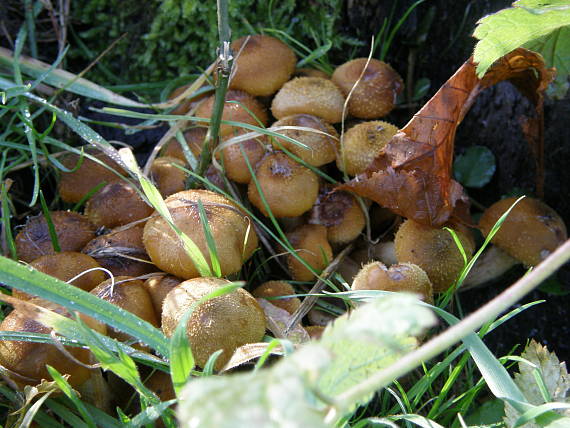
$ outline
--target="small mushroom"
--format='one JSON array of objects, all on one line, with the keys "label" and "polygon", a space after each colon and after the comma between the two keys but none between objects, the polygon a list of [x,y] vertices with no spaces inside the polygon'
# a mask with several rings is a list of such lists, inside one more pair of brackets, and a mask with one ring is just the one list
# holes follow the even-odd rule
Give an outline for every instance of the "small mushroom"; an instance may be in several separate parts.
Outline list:
[{"label": "small mushroom", "polygon": [[[295,250],[297,255],[301,258],[319,274],[332,260],[333,256],[332,249],[327,239],[327,231],[325,227],[321,225],[308,224],[299,227],[286,235]],[[291,254],[287,254],[287,264],[293,279],[299,281],[312,281],[316,276],[296,258]]]},{"label": "small mushroom", "polygon": [[[286,296],[295,296],[295,289],[287,282],[283,281],[267,281],[256,288],[252,293],[253,296],[257,298],[270,298]],[[269,299],[270,303],[278,307],[283,309],[292,314],[298,309],[301,304],[300,298],[295,297],[291,297],[283,299]]]},{"label": "small mushroom", "polygon": [[349,112],[352,116],[362,119],[373,119],[385,116],[394,108],[397,96],[403,89],[403,81],[396,71],[389,65],[380,60],[363,58],[358,58],[345,63],[338,67],[332,75],[332,81],[341,88],[346,97],[352,89],[353,91],[348,103]]},{"label": "small mushroom", "polygon": [[[211,355],[218,350],[223,350],[215,365],[215,370],[220,370],[231,357],[236,349],[245,344],[260,342],[263,338],[266,329],[264,312],[255,299],[246,291],[240,288],[232,292],[209,300],[197,306],[191,315],[187,325],[187,334],[197,365],[203,368]],[[185,281],[168,293],[163,304],[162,321],[162,329],[167,336],[172,336],[181,319],[188,310],[203,297],[223,286],[231,283],[224,279],[204,277],[192,279]]]},{"label": "small mushroom", "polygon": [[265,35],[252,35],[242,37],[232,42],[231,46],[235,56],[234,71],[230,81],[229,88],[243,90],[255,96],[269,96],[276,92],[291,76],[295,69],[296,58],[292,49],[278,39]]},{"label": "small mushroom", "polygon": [[283,86],[275,96],[272,103],[271,109],[274,116],[279,119],[296,114],[310,114],[320,117],[330,123],[339,123],[342,119],[343,109],[345,98],[340,89],[331,81],[327,79],[316,77],[300,77],[291,80],[283,85]]}]

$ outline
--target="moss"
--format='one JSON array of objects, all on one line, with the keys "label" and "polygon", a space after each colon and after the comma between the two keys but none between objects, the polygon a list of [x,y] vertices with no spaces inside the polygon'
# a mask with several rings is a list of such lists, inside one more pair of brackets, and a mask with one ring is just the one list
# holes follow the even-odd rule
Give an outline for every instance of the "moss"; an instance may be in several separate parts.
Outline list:
[{"label": "moss", "polygon": [[[205,68],[214,60],[218,41],[216,3],[193,0],[158,0],[143,2],[136,0],[77,0],[72,3],[73,28],[77,36],[90,50],[75,48],[69,53],[72,60],[87,64],[124,33],[129,33],[102,60],[99,66],[90,71],[87,77],[98,82],[109,83],[131,83],[167,80],[173,77],[199,72],[200,68]],[[330,40],[334,49],[340,53],[347,44],[357,44],[360,42],[340,36],[337,31],[340,24],[342,0],[316,0],[305,2],[298,0],[283,0],[279,2],[260,2],[253,0],[232,0],[229,5],[230,25],[234,39],[269,27],[283,31],[313,48]]]}]

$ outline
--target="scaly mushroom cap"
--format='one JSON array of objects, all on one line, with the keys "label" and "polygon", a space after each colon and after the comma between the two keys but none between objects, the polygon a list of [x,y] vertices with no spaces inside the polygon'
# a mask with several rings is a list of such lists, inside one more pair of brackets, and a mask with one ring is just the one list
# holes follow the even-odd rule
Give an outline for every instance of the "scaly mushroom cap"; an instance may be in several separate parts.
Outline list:
[{"label": "scaly mushroom cap", "polygon": [[[215,245],[223,276],[238,272],[241,268],[244,261],[251,256],[258,243],[252,220],[231,201],[223,196],[216,193],[204,190],[187,190],[172,195],[165,201],[175,225],[191,239],[198,247],[211,267],[210,252],[199,214],[198,200],[203,204]],[[146,249],[153,263],[163,271],[184,279],[189,279],[199,276],[199,272],[184,248],[182,242],[168,224],[165,219],[157,215],[147,221],[144,229],[143,240]]]},{"label": "scaly mushroom cap", "polygon": [[271,109],[274,116],[279,119],[296,114],[310,114],[320,117],[330,123],[339,123],[342,119],[342,115],[345,98],[341,91],[331,80],[315,77],[300,77],[291,80],[283,85],[283,86],[275,96],[272,103]]},{"label": "scaly mushroom cap", "polygon": [[275,149],[281,149],[280,145],[309,164],[318,167],[326,164],[336,159],[336,150],[338,143],[338,134],[334,127],[327,123],[319,117],[307,114],[298,114],[285,117],[272,124],[272,127],[289,126],[309,128],[322,132],[318,133],[296,129],[286,129],[275,131],[280,134],[298,141],[306,146],[306,148],[283,139],[276,138],[272,139],[273,145]]},{"label": "scaly mushroom cap", "polygon": [[[267,281],[256,288],[252,293],[253,297],[260,298],[290,296],[296,294],[294,289],[288,282],[282,281]],[[279,299],[273,299],[269,300],[270,303],[278,307],[283,309],[292,314],[297,310],[301,303],[300,299],[296,297],[289,297],[291,298]]]},{"label": "scaly mushroom cap", "polygon": [[[454,282],[464,266],[464,260],[451,235],[448,231],[420,224],[408,219],[400,227],[395,236],[395,250],[398,263],[412,263],[417,265],[426,272],[433,285],[434,293],[445,292]],[[465,233],[469,230],[456,228],[455,231],[461,242],[468,258],[473,254],[474,248],[471,240]]]},{"label": "scaly mushroom cap", "polygon": [[119,226],[147,217],[153,212],[153,208],[142,199],[133,186],[124,181],[117,181],[108,184],[99,191],[88,200],[85,207],[85,214],[94,225],[112,228]]},{"label": "scaly mushroom cap", "polygon": [[108,233],[97,237],[87,243],[81,252],[92,257],[103,267],[111,271],[114,276],[129,276],[134,277],[150,273],[158,270],[152,263],[146,262],[149,258],[142,242],[142,238],[144,225],[140,224],[124,229],[120,227],[112,230]]},{"label": "scaly mushroom cap", "polygon": [[[317,198],[319,186],[318,177],[312,171],[296,162],[282,152],[275,152],[268,155],[260,161],[255,172],[260,187],[271,211],[275,217],[295,217],[311,209]],[[249,184],[248,191],[248,197],[251,203],[267,216],[268,214],[255,182],[253,179]]]},{"label": "scaly mushroom cap", "polygon": [[[106,167],[84,156],[81,164],[78,169],[73,170],[77,166],[80,158],[76,153],[67,153],[59,159],[63,165],[68,169],[72,169],[71,172],[61,172],[61,177],[58,186],[58,192],[63,201],[71,203],[76,203],[80,201],[91,191],[98,185],[104,182],[109,183],[120,180],[122,178]],[[122,175],[126,175],[124,169],[103,153],[87,148],[85,151],[117,172]]]},{"label": "scaly mushroom cap", "polygon": [[[78,213],[65,211],[51,211],[50,215],[55,231],[61,251],[80,251],[89,241],[95,237],[96,231],[96,227],[89,221],[87,217]],[[43,214],[29,218],[26,224],[17,235],[15,239],[16,248],[19,259],[24,261],[29,262],[41,256],[55,253],[52,242],[47,222]]]},{"label": "scaly mushroom cap", "polygon": [[[30,263],[30,266],[39,271],[65,282],[90,269],[101,267],[93,257],[77,252],[58,252],[58,253],[41,256]],[[84,274],[70,283],[70,284],[87,291],[89,291],[106,279],[105,272],[99,269]],[[22,300],[28,300],[33,297],[17,289],[13,289],[12,296]]]},{"label": "scaly mushroom cap", "polygon": [[398,131],[397,127],[387,122],[379,121],[373,121],[369,122],[364,122],[350,128],[345,134],[342,140],[340,154],[337,159],[336,163],[338,168],[348,174],[353,176],[362,173],[378,155],[384,147]]},{"label": "scaly mushroom cap", "polygon": [[156,315],[160,319],[162,312],[162,306],[165,298],[168,293],[182,282],[182,280],[176,277],[169,275],[161,275],[163,276],[158,276],[147,279],[144,283],[145,288],[149,294],[152,300]]},{"label": "scaly mushroom cap", "polygon": [[295,69],[296,58],[292,49],[284,43],[273,37],[265,35],[252,35],[242,37],[231,43],[231,47],[236,58],[234,63],[235,73],[232,77],[229,85],[230,89],[237,89],[245,91],[255,96],[269,96],[276,92],[291,76]]},{"label": "scaly mushroom cap", "polygon": [[[226,94],[222,116],[222,120],[239,122],[257,126],[261,124],[266,127],[268,118],[267,111],[259,101],[251,95],[246,92],[237,90],[229,90]],[[211,96],[202,103],[196,111],[196,117],[206,118],[210,118],[213,110],[215,96]],[[219,130],[219,136],[224,137],[228,135],[233,134],[236,129],[233,125],[221,124]]]},{"label": "scaly mushroom cap", "polygon": [[[537,199],[526,197],[519,202],[509,214],[492,240],[492,242],[510,255],[528,266],[535,266],[543,260],[567,239],[567,229],[561,217],[551,208]],[[479,226],[486,237],[496,222],[513,204],[517,198],[512,197],[498,201],[486,210],[480,220]]]},{"label": "scaly mushroom cap", "polygon": [[[319,274],[332,260],[333,256],[332,249],[327,239],[327,231],[324,226],[308,224],[298,227],[292,232],[286,235],[299,257],[301,258]],[[314,280],[315,275],[296,258],[291,254],[287,254],[287,262],[292,278],[299,281],[309,281]]]},{"label": "scaly mushroom cap", "polygon": [[[49,364],[61,373],[70,375],[69,381],[72,386],[76,387],[88,379],[90,375],[90,370],[74,362],[54,345],[24,341],[14,341],[2,340],[0,344],[0,365],[14,373],[7,375],[19,385],[38,385],[42,379],[52,379],[45,366]],[[7,331],[49,334],[51,330],[33,319],[25,312],[16,309],[6,316],[0,325],[0,330]],[[71,318],[71,314],[64,307],[37,297],[28,301],[64,316]],[[66,351],[70,353],[73,357],[85,364],[91,364],[90,351],[79,347],[65,347]],[[103,333],[105,327],[85,317],[84,321],[94,328]]]},{"label": "scaly mushroom cap", "polygon": [[[103,282],[93,289],[90,293],[104,300],[132,313],[156,327],[159,326],[157,316],[155,312],[152,300],[141,280],[136,280],[127,276],[120,276],[113,279],[109,279]],[[129,335],[120,331],[110,328],[108,332],[108,335],[121,341],[126,341],[132,339]]]},{"label": "scaly mushroom cap", "polygon": [[328,191],[328,187],[324,187],[315,204],[312,209],[309,221],[312,224],[319,224],[324,225],[327,229],[327,239],[333,245],[341,245],[346,244],[357,238],[363,230],[366,224],[366,219],[363,211],[360,205],[354,196],[348,192],[338,191]]},{"label": "scaly mushroom cap", "polygon": [[[189,129],[183,132],[183,136],[191,153],[197,158],[200,156],[203,143],[207,133],[207,127],[197,126]],[[161,153],[161,157],[177,158],[186,164],[187,160],[185,156],[181,145],[176,138],[172,138],[165,146]]]},{"label": "scaly mushroom cap", "polygon": [[163,197],[167,197],[173,194],[184,190],[187,178],[187,174],[175,165],[185,167],[185,160],[183,161],[177,158],[164,156],[157,158],[154,160],[150,169],[150,177]]},{"label": "scaly mushroom cap", "polygon": [[[245,344],[260,342],[265,334],[265,314],[255,299],[246,291],[242,289],[237,289],[232,292],[209,300],[199,305],[191,315],[187,325],[187,334],[196,363],[199,367],[204,367],[210,355],[220,349],[224,350],[215,363],[215,369],[220,370],[231,357],[237,348]],[[167,336],[171,336],[183,316],[191,306],[202,298],[220,287],[230,284],[228,280],[216,278],[195,278],[183,282],[169,293],[164,301],[162,316],[162,329]]]},{"label": "scaly mushroom cap", "polygon": [[363,266],[353,281],[352,286],[352,290],[379,290],[397,292],[407,292],[419,294],[423,300],[429,303],[433,303],[433,289],[432,284],[425,271],[415,264],[407,263],[392,265],[389,269],[381,262],[375,261]]},{"label": "scaly mushroom cap", "polygon": [[345,63],[338,67],[333,73],[332,80],[343,92],[346,97],[357,82],[365,67],[365,72],[352,93],[348,105],[349,111],[352,116],[362,119],[373,119],[385,116],[394,108],[397,96],[403,89],[403,81],[396,71],[389,65],[376,59],[371,59],[366,68],[367,58],[358,58]]},{"label": "scaly mushroom cap", "polygon": [[[228,178],[238,183],[246,184],[251,181],[251,174],[247,164],[254,170],[258,162],[263,158],[266,153],[267,137],[264,135],[258,137],[254,137],[241,142],[222,143],[221,157],[223,161],[223,167]],[[250,130],[240,129],[235,136],[246,134]],[[225,138],[226,141],[234,137],[234,135],[230,135]],[[248,163],[244,158],[247,157]]]}]

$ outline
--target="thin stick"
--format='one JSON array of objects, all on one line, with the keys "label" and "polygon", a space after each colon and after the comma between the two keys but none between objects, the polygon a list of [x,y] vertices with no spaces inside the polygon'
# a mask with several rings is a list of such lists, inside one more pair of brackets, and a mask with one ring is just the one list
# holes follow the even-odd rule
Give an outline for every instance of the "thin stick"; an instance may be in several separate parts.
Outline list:
[{"label": "thin stick", "polygon": [[[229,79],[231,73],[233,58],[230,46],[231,31],[229,25],[228,8],[228,4],[227,0],[217,0],[218,24],[220,43],[220,47],[218,51],[217,84],[212,114],[209,128],[205,138],[196,172],[197,175],[203,176],[208,167],[211,162],[213,148],[217,143],[222,116]],[[199,185],[199,180],[192,180],[189,187],[194,188]]]},{"label": "thin stick", "polygon": [[309,292],[310,295],[304,298],[302,303],[296,311],[292,315],[285,329],[285,335],[287,335],[292,328],[309,312],[317,301],[318,297],[311,294],[315,294],[320,293],[326,284],[326,280],[337,268],[342,261],[352,250],[354,246],[353,242],[344,248],[326,268],[321,274],[318,280]]}]

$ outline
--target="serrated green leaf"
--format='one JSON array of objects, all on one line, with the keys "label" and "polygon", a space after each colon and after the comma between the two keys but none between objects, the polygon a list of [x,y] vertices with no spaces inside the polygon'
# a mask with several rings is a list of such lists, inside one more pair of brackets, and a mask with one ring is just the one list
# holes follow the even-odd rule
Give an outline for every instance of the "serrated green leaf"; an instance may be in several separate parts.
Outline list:
[{"label": "serrated green leaf", "polygon": [[491,150],[484,146],[471,146],[464,153],[456,157],[454,163],[454,176],[456,180],[466,187],[480,188],[489,183],[496,169],[495,158]]},{"label": "serrated green leaf", "polygon": [[[480,20],[473,34],[475,38],[479,39],[474,52],[474,59],[477,64],[477,74],[481,78],[495,61],[517,48],[546,36],[556,36],[551,33],[570,25],[570,9],[567,2],[563,0],[547,0],[543,1],[527,0],[521,0],[514,3],[513,7],[504,9],[494,14],[488,15]],[[555,44],[557,48],[565,48],[565,43],[559,46]],[[565,57],[567,53],[561,52],[561,56]],[[553,58],[558,55],[557,51],[553,54]]]},{"label": "serrated green leaf", "polygon": [[[323,405],[319,406],[316,397],[310,393],[309,386],[324,364],[328,362],[328,352],[316,345],[308,345],[288,358],[281,361],[270,369],[219,377],[207,377],[196,379],[184,388],[177,413],[181,428],[228,428],[252,426],[258,428],[302,428],[309,427],[322,428],[329,426],[324,423]],[[247,393],[243,392],[247,385]]]},{"label": "serrated green leaf", "polygon": [[[518,365],[519,372],[515,374],[514,380],[530,404],[542,406],[547,401],[544,396],[546,393],[551,401],[569,405],[570,399],[567,394],[570,389],[570,376],[567,371],[565,363],[561,363],[555,353],[549,352],[547,348],[532,340],[522,353],[521,360]],[[540,413],[542,407],[530,409],[528,415],[521,415],[513,409],[511,404],[505,403],[505,422],[508,427],[519,426],[522,417],[528,418]],[[570,416],[570,409],[557,412],[565,416]],[[555,403],[547,403],[555,406],[543,409],[550,410],[561,407]],[[525,427],[540,426],[533,422],[527,422]],[[542,391],[545,387],[546,392]]]},{"label": "serrated green leaf", "polygon": [[524,45],[525,48],[541,53],[544,58],[547,67],[555,67],[557,72],[556,77],[553,83],[549,88],[547,92],[550,97],[557,99],[563,99],[568,90],[569,86],[568,80],[570,73],[570,26],[560,28],[545,36],[529,42]]}]

